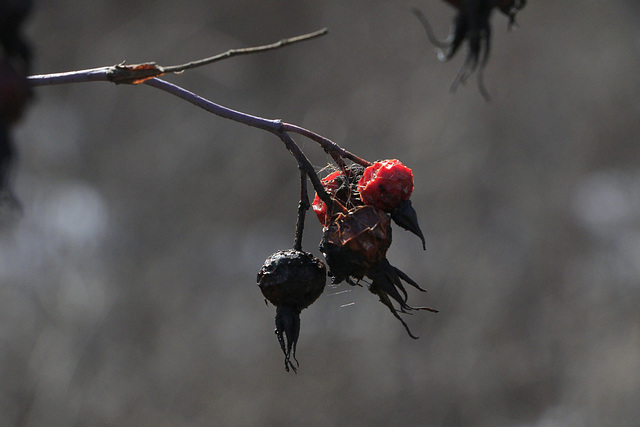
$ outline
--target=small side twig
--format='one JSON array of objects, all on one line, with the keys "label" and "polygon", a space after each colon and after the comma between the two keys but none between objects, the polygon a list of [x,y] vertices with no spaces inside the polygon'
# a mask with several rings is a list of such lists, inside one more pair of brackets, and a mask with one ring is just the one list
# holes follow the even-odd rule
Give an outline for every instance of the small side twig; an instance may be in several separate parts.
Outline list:
[{"label": "small side twig", "polygon": [[198,60],[179,65],[173,66],[163,67],[165,73],[179,73],[186,70],[210,64],[222,60],[236,56],[261,52],[277,49],[288,45],[316,38],[328,34],[328,28],[323,28],[323,29],[310,33],[290,38],[283,39],[274,43],[261,46],[236,49],[231,49],[223,53],[211,57]]},{"label": "small side twig", "polygon": [[328,208],[332,209],[335,204],[333,199],[327,192],[324,187],[313,166],[306,156],[288,133],[281,129],[278,131],[273,133],[280,137],[288,151],[291,153],[296,160],[301,171],[303,171],[309,178],[314,189],[322,201],[326,203]]}]

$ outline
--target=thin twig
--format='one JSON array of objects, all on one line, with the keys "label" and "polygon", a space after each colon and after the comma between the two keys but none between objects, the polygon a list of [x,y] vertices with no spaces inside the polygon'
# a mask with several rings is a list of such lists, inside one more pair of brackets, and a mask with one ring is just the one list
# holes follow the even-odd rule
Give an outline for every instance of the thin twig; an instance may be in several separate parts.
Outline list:
[{"label": "thin twig", "polygon": [[328,29],[324,28],[314,32],[281,40],[277,42],[261,46],[236,49],[231,49],[221,54],[184,64],[164,67],[151,62],[127,65],[123,62],[115,65],[90,69],[48,74],[29,76],[27,78],[31,86],[55,85],[84,82],[107,81],[119,84],[138,84],[143,83],[147,80],[168,73],[180,73],[186,70],[206,65],[235,56],[257,53],[280,48],[285,46],[319,37],[328,33]]},{"label": "thin twig", "polygon": [[286,131],[300,134],[316,142],[322,146],[324,150],[330,154],[337,153],[340,157],[349,159],[356,163],[366,167],[371,165],[371,163],[344,149],[334,142],[325,137],[296,125],[286,123],[282,123],[282,127]]},{"label": "thin twig", "polygon": [[213,63],[230,57],[267,51],[280,48],[292,44],[308,40],[322,36],[328,33],[327,27],[311,33],[281,40],[275,43],[261,46],[237,49],[231,49],[226,52],[207,58],[202,59],[179,65],[173,66],[163,67],[165,73],[173,72],[174,73],[178,73],[186,70]]},{"label": "thin twig", "polygon": [[288,133],[281,129],[275,133],[283,142],[288,150],[294,157],[298,163],[299,168],[308,176],[316,192],[322,201],[327,205],[327,209],[329,210],[333,209],[336,204],[331,196],[327,192],[321,182],[313,166],[306,156]]},{"label": "thin twig", "polygon": [[119,84],[146,84],[176,96],[221,117],[271,132],[279,137],[296,160],[301,171],[308,176],[320,198],[331,208],[334,204],[332,198],[325,190],[312,165],[287,131],[300,134],[317,142],[335,158],[345,157],[361,165],[369,166],[369,162],[345,150],[330,140],[306,129],[290,124],[283,124],[281,120],[266,119],[241,112],[219,105],[181,87],[156,77],[169,72],[177,73],[235,56],[261,52],[280,48],[292,44],[312,39],[327,34],[328,30],[325,28],[318,31],[286,39],[267,45],[238,49],[232,49],[219,55],[175,66],[163,67],[152,62],[139,64],[127,65],[123,62],[112,66],[59,73],[29,76],[28,80],[31,86],[39,86],[100,81],[107,81]]}]

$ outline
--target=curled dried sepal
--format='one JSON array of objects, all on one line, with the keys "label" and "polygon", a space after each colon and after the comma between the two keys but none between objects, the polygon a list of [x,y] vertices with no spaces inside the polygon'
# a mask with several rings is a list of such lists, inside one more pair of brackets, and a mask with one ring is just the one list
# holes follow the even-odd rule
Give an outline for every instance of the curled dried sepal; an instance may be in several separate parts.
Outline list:
[{"label": "curled dried sepal", "polygon": [[[418,337],[412,334],[407,325],[398,313],[407,313],[411,311],[424,310],[434,312],[438,312],[438,310],[427,307],[413,307],[407,304],[408,295],[402,283],[404,281],[422,292],[427,292],[422,288],[406,274],[397,268],[391,265],[386,258],[379,263],[369,272],[368,277],[373,280],[369,286],[369,291],[378,296],[380,300],[403,325],[410,337],[417,339]],[[390,299],[391,298],[399,304],[400,309],[396,309]]]},{"label": "curled dried sepal", "polygon": [[395,223],[406,230],[407,230],[419,237],[422,241],[423,249],[426,250],[426,241],[418,223],[417,214],[412,205],[410,200],[406,200],[399,203],[399,205],[391,213],[391,217]]},{"label": "curled dried sepal", "polygon": [[526,4],[526,0],[496,0],[496,6],[500,11],[509,17],[509,28],[516,24],[515,19],[518,12],[524,8]]},{"label": "curled dried sepal", "polygon": [[[296,374],[299,363],[295,356],[297,342],[299,337],[300,327],[300,311],[296,309],[286,306],[277,306],[275,321],[276,327],[275,331],[278,341],[285,356],[285,370],[288,372],[291,368]],[[295,367],[291,361],[291,357],[296,363]]]}]

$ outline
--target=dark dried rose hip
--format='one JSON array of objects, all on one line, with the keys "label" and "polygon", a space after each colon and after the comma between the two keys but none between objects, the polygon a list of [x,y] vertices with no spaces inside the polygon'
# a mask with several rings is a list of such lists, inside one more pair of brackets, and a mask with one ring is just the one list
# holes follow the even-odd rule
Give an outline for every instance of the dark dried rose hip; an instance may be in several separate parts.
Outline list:
[{"label": "dark dried rose hip", "polygon": [[306,252],[291,249],[276,252],[266,259],[257,276],[257,283],[262,293],[267,300],[276,306],[276,335],[285,356],[285,368],[288,372],[290,368],[296,373],[296,368],[291,361],[291,356],[296,361],[295,354],[300,328],[300,312],[314,302],[323,292],[326,280],[326,268],[323,262],[311,254]]},{"label": "dark dried rose hip", "polygon": [[323,292],[326,280],[326,267],[318,258],[307,252],[290,249],[276,252],[266,259],[258,274],[258,285],[265,298],[275,306],[288,306],[298,310],[302,310],[312,304]]},{"label": "dark dried rose hip", "polygon": [[391,243],[391,235],[390,218],[386,213],[372,206],[361,206],[346,214],[339,214],[335,219],[325,230],[320,247],[330,268],[330,274],[334,283],[339,283],[349,277],[360,279],[365,276],[371,267],[384,258]]},{"label": "dark dried rose hip", "polygon": [[[366,284],[370,292],[378,296],[380,300],[401,323],[412,338],[418,338],[410,332],[407,323],[397,314],[417,310],[438,311],[427,307],[413,307],[407,304],[408,295],[402,281],[421,291],[425,291],[403,272],[390,264],[386,258],[386,253],[392,241],[391,234],[390,215],[372,205],[366,205],[354,209],[346,214],[338,214],[325,229],[320,247],[329,266],[332,282],[337,284],[345,280],[351,285],[355,285],[366,276],[372,281]],[[392,299],[400,305],[399,310],[394,307]]]}]

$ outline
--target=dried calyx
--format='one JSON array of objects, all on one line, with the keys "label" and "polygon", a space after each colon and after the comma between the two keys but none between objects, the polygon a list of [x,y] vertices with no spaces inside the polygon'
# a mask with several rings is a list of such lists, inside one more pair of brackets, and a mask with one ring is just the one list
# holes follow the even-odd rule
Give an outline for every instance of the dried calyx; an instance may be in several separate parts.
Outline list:
[{"label": "dried calyx", "polygon": [[414,14],[418,17],[425,29],[429,40],[440,49],[438,57],[441,61],[447,61],[453,57],[466,39],[468,43],[468,52],[464,63],[453,82],[450,90],[454,91],[460,83],[464,83],[473,72],[479,68],[478,77],[478,83],[481,94],[489,101],[489,95],[484,86],[483,79],[483,70],[488,61],[491,44],[491,30],[490,19],[493,9],[496,8],[509,17],[509,29],[515,24],[516,14],[526,6],[526,0],[444,0],[457,9],[451,32],[447,39],[443,41],[438,40],[425,16],[417,9],[413,9]]}]

